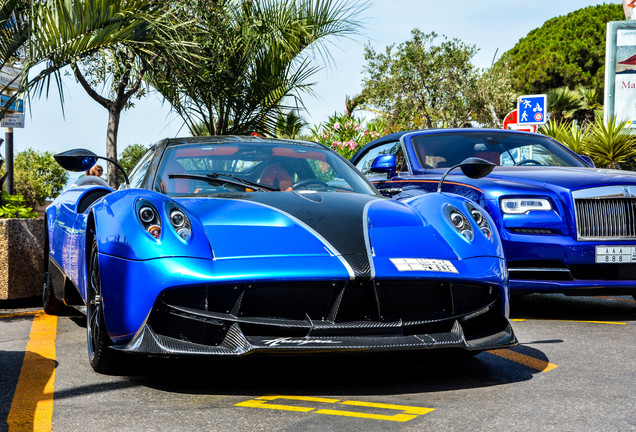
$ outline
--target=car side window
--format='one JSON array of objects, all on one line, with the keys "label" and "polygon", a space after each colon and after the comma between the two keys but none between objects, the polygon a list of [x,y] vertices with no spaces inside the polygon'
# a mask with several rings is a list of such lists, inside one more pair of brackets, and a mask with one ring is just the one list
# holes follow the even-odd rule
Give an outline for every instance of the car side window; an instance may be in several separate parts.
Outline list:
[{"label": "car side window", "polygon": [[139,188],[144,180],[146,173],[150,165],[152,158],[154,154],[154,148],[145,153],[131,172],[129,176],[130,186],[132,188]]},{"label": "car side window", "polygon": [[369,150],[356,164],[356,168],[365,176],[372,175],[371,166],[374,160],[379,156],[390,154],[395,154],[396,156],[397,172],[408,172],[408,168],[405,163],[405,160],[400,142],[391,142],[377,146]]}]

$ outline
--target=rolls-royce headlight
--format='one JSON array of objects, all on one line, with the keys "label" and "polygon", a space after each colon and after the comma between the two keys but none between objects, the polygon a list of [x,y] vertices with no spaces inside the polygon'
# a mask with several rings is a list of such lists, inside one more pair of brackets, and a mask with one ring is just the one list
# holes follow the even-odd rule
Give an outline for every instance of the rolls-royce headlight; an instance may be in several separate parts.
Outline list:
[{"label": "rolls-royce headlight", "polygon": [[501,208],[503,213],[508,214],[523,214],[532,211],[548,211],[553,209],[548,199],[540,198],[507,198],[501,200]]}]

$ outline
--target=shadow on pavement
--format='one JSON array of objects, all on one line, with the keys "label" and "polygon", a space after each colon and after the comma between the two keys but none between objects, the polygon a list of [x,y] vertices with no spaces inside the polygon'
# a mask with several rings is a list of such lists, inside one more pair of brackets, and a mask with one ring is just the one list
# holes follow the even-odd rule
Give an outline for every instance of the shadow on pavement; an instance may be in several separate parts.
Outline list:
[{"label": "shadow on pavement", "polygon": [[561,294],[527,294],[529,295],[513,296],[511,302],[511,318],[521,319],[526,318],[564,320],[599,321],[636,321],[636,302],[630,297],[596,297],[568,296]]}]

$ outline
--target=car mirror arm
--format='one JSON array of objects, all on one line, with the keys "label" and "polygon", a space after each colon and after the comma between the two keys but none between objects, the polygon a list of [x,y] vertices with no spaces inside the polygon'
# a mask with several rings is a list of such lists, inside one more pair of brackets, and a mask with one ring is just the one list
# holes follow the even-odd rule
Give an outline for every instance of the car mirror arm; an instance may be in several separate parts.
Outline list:
[{"label": "car mirror arm", "polygon": [[490,173],[495,168],[495,164],[489,161],[475,157],[469,157],[460,163],[447,169],[440,179],[437,190],[437,192],[441,192],[442,190],[443,183],[447,175],[455,168],[460,167],[464,175],[471,178],[476,179],[484,177]]}]

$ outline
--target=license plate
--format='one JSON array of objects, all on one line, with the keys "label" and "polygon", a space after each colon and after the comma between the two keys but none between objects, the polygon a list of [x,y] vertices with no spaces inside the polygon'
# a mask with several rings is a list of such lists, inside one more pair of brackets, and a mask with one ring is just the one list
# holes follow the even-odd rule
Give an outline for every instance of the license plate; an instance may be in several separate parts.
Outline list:
[{"label": "license plate", "polygon": [[615,263],[632,263],[636,262],[636,246],[596,246],[595,263],[606,263],[610,264]]}]

